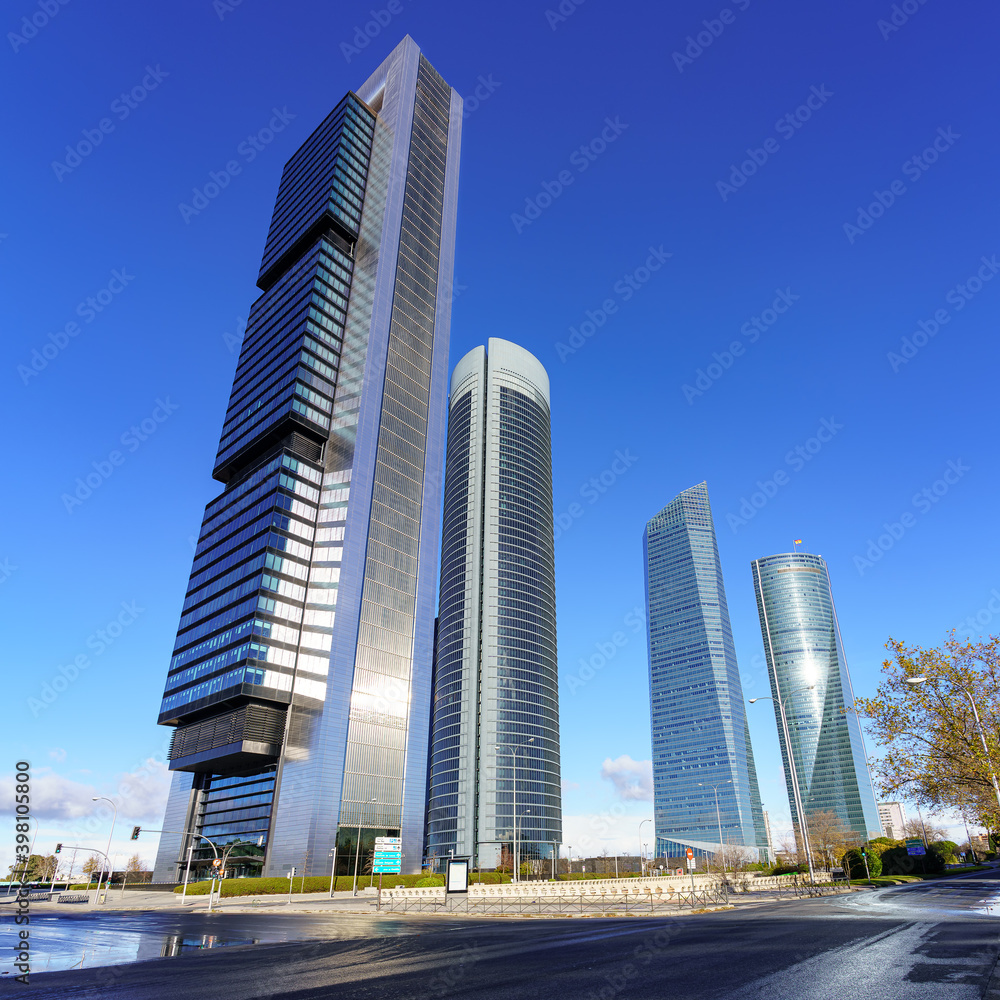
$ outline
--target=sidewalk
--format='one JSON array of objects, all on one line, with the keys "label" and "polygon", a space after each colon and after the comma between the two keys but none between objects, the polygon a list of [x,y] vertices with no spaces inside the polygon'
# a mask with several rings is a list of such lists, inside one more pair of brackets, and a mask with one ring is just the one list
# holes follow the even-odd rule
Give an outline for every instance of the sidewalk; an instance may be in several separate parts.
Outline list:
[{"label": "sidewalk", "polygon": [[[336,892],[332,900],[327,892],[302,894],[296,893],[291,896],[291,905],[287,894],[263,895],[215,898],[212,912],[259,912],[263,911],[304,912],[328,912],[366,914],[375,913],[377,893],[359,889],[357,897],[350,890]],[[208,909],[208,894],[188,895],[182,899],[181,893],[126,890],[123,899],[121,891],[112,889],[106,896],[106,901],[95,906],[93,902],[81,903],[33,902],[30,909],[51,913],[72,912],[177,911],[188,912]],[[87,895],[91,901],[95,893],[88,890]]]}]

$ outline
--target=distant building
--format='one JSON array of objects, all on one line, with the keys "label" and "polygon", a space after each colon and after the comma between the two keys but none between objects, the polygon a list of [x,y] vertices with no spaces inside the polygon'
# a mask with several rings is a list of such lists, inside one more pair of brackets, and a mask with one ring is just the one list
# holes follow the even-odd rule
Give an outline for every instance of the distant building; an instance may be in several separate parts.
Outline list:
[{"label": "distant building", "polygon": [[761,856],[767,849],[760,796],[707,487],[704,482],[682,492],[648,522],[644,536],[656,847],[657,856],[683,857],[689,847],[698,858],[717,853],[721,844],[750,848]]},{"label": "distant building", "polygon": [[764,830],[770,859],[776,858],[776,853],[774,847],[769,819],[769,814],[765,809],[762,814],[763,816]]},{"label": "distant building", "polygon": [[905,835],[905,812],[903,804],[899,802],[879,802],[878,811],[886,837],[893,839],[903,839]]},{"label": "distant building", "polygon": [[801,843],[790,760],[777,699],[783,699],[796,776],[806,818],[818,812],[834,812],[843,825],[863,838],[881,835],[881,823],[868,767],[858,714],[850,710],[854,700],[826,563],[819,555],[794,551],[753,560],[752,570],[781,750],[796,838]]}]

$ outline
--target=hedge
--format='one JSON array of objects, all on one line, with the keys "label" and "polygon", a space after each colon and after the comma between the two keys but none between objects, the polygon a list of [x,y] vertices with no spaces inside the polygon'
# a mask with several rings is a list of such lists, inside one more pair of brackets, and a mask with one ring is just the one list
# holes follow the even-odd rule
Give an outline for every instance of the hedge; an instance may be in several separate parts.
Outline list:
[{"label": "hedge", "polygon": [[[221,885],[221,895],[227,897],[275,894],[273,895],[289,894],[289,878],[240,878],[222,880]],[[330,876],[296,876],[293,881],[292,894],[328,892],[330,887]],[[428,877],[427,873],[402,875],[382,875],[382,888],[411,887]],[[489,872],[478,874],[470,873],[469,883],[497,884],[511,881],[510,876]],[[192,895],[208,894],[211,880],[188,883],[187,894]],[[354,875],[336,877],[335,891],[350,891],[354,886]],[[378,885],[378,876],[363,875],[358,878],[358,889]],[[183,886],[176,886],[174,893],[183,893]]]},{"label": "hedge", "polygon": [[936,875],[942,873],[946,867],[942,856],[932,849],[923,856],[909,856],[905,847],[894,847],[885,851],[882,856],[882,872],[886,875]]}]

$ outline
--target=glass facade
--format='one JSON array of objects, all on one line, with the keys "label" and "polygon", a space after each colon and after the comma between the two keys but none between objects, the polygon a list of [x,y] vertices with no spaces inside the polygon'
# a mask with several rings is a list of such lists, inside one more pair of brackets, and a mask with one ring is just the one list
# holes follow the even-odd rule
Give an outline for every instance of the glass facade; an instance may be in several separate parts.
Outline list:
[{"label": "glass facade", "polygon": [[[786,717],[801,798],[807,821],[815,812],[834,812],[842,823],[865,839],[881,835],[881,823],[868,767],[858,715],[848,710],[854,701],[826,564],[820,556],[807,553],[786,553],[758,559],[751,566],[773,699],[784,698]],[[799,819],[793,792],[787,745],[778,707],[774,707],[793,825],[798,836]]]},{"label": "glass facade", "polygon": [[475,348],[458,363],[452,377],[445,486],[440,605],[435,662],[427,819],[427,852],[430,857],[467,856],[484,867],[496,867],[503,847],[513,848],[516,824],[521,857],[549,857],[562,838],[558,706],[549,386],[546,371],[532,355],[508,341],[490,338],[487,348]]},{"label": "glass facade", "polygon": [[[257,280],[262,293],[251,310],[213,472],[226,488],[206,509],[158,721],[176,727],[170,755],[174,776],[165,828],[198,832],[218,843],[247,842],[247,867],[277,875],[293,866],[309,874],[329,874],[334,855],[340,872],[353,870],[359,827],[363,862],[375,835],[389,831],[403,838],[404,870],[420,870],[438,547],[461,101],[407,37],[360,88],[346,96],[288,161],[283,172]],[[163,834],[156,877],[173,878],[188,849],[184,835]],[[195,862],[211,856],[211,848],[197,847]]]},{"label": "glass facade", "polygon": [[755,849],[764,858],[768,848],[756,773],[707,488],[703,482],[681,493],[647,524],[644,536],[654,792],[654,818],[658,855],[681,857],[689,846],[698,857],[718,850],[721,835],[723,844]]}]

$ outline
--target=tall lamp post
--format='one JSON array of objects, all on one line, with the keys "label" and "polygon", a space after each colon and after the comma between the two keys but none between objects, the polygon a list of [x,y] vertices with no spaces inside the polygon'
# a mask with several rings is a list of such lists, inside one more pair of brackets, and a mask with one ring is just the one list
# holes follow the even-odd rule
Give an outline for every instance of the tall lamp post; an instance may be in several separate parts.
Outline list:
[{"label": "tall lamp post", "polygon": [[[354,870],[353,896],[357,896],[358,871],[360,852],[360,841],[362,825],[361,818],[359,815],[358,831],[357,835],[356,854]],[[377,799],[373,798],[366,804],[377,804]]]},{"label": "tall lamp post", "polygon": [[[110,803],[114,811],[113,815],[113,819],[109,836],[107,851],[105,852],[105,856],[110,855],[110,848],[117,816],[117,807],[113,800],[106,797],[101,796],[99,797],[92,797],[92,801],[106,801]],[[100,896],[101,883],[103,879],[103,868],[99,879],[95,901],[99,900]],[[108,877],[109,886],[113,872],[109,872]]]},{"label": "tall lamp post", "polygon": [[640,866],[640,875],[644,876],[644,863],[642,843],[642,835],[641,831],[644,824],[652,821],[648,818],[644,819],[645,820],[640,821],[638,829],[640,850],[639,854]]},{"label": "tall lamp post", "polygon": [[722,785],[732,783],[732,778],[728,780],[714,785],[709,785],[706,783],[698,783],[700,787],[712,787],[715,794],[715,800],[717,816],[718,829],[720,840],[720,857],[722,861],[721,867],[724,875],[725,871],[724,844],[723,838],[718,793],[718,788]]},{"label": "tall lamp post", "polygon": [[805,852],[811,881],[815,881],[814,869],[807,822],[800,793],[797,774],[784,705],[786,700],[795,694],[814,689],[815,685],[808,685],[788,693],[783,700],[780,696],[775,697],[761,696],[749,699],[749,703],[753,704],[761,700],[770,700],[778,704],[785,744],[787,750],[793,795],[799,820],[799,829]]},{"label": "tall lamp post", "polygon": [[[1000,785],[989,754],[981,721],[976,703],[972,695],[964,686],[956,684],[969,700],[973,710],[977,729],[986,761],[989,768],[991,779],[999,808],[1000,806]],[[925,674],[918,677],[906,678],[905,683],[914,687],[928,683],[929,679]],[[936,685],[932,684],[932,688],[937,693]]]},{"label": "tall lamp post", "polygon": [[502,747],[512,747],[511,752],[503,754],[512,758],[513,764],[513,777],[512,781],[513,795],[513,820],[514,834],[513,851],[514,859],[512,878],[515,882],[519,880],[519,846],[517,838],[517,807],[516,803],[517,781],[517,751],[522,748],[534,742],[534,736],[519,744],[495,744],[493,748],[498,750]]}]

